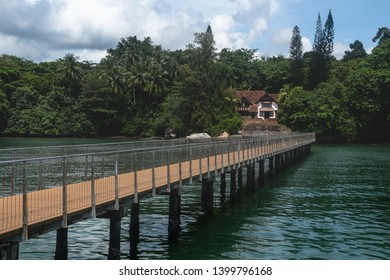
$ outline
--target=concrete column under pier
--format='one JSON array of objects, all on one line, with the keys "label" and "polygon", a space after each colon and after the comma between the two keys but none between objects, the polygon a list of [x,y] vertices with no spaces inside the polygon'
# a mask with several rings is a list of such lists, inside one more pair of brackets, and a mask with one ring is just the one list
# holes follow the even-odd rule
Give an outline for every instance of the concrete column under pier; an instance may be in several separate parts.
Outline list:
[{"label": "concrete column under pier", "polygon": [[259,162],[259,185],[260,187],[263,182],[264,178],[264,159],[261,159]]},{"label": "concrete column under pier", "polygon": [[169,194],[169,214],[168,229],[168,233],[169,239],[176,239],[179,237],[181,228],[180,227],[181,204],[181,198],[180,189],[179,187],[175,187],[173,188],[172,188]]},{"label": "concrete column under pier", "polygon": [[238,187],[241,188],[242,188],[243,182],[242,171],[242,167],[239,167],[238,172]]},{"label": "concrete column under pier", "polygon": [[109,239],[108,260],[119,260],[120,258],[120,247],[121,225],[121,220],[125,215],[126,217],[126,212],[127,208],[123,205],[121,206],[120,206],[118,210],[113,210],[107,211],[103,216],[102,214],[101,218],[109,218],[110,220]]},{"label": "concrete column under pier", "polygon": [[113,213],[113,215],[110,219],[110,225],[109,244],[108,259],[111,260],[119,260],[120,258],[120,243],[121,223],[121,219],[120,215],[116,214]]},{"label": "concrete column under pier", "polygon": [[269,175],[272,175],[270,176],[274,175],[274,158],[272,155],[269,159]]},{"label": "concrete column under pier", "polygon": [[214,193],[213,186],[213,180],[210,178],[206,178],[202,180],[202,186],[201,199],[202,209],[205,213],[206,215],[213,214]]},{"label": "concrete column under pier", "polygon": [[68,228],[61,228],[57,230],[56,235],[56,243],[55,260],[67,260],[68,258]]},{"label": "concrete column under pier", "polygon": [[253,171],[254,171],[252,163],[251,165],[250,163],[247,167],[247,188],[253,188],[254,186],[254,182],[253,178],[254,180]]},{"label": "concrete column under pier", "polygon": [[276,172],[280,170],[281,168],[281,154],[277,154],[279,155],[275,155],[274,162],[274,171]]},{"label": "concrete column under pier", "polygon": [[0,243],[0,260],[18,260],[19,258],[19,242],[7,242],[3,243]]},{"label": "concrete column under pier", "polygon": [[133,241],[138,241],[139,237],[140,230],[139,229],[139,203],[132,203],[131,206],[131,210],[130,225],[129,230],[130,240]]},{"label": "concrete column under pier", "polygon": [[226,173],[221,173],[221,181],[220,185],[221,189],[221,194],[224,195],[226,194]]},{"label": "concrete column under pier", "polygon": [[236,169],[231,169],[230,174],[230,196],[233,197],[236,195]]}]

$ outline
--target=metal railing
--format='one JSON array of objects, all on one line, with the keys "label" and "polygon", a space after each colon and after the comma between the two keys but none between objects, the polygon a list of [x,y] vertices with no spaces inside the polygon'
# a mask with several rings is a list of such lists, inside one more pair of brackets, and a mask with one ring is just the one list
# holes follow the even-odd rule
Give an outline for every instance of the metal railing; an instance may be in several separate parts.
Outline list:
[{"label": "metal railing", "polygon": [[173,139],[169,140],[146,140],[123,141],[107,143],[86,144],[68,145],[43,146],[0,149],[0,162],[3,161],[25,159],[62,156],[77,154],[91,153],[106,152],[146,148],[157,147],[168,147],[188,143],[188,139]]},{"label": "metal railing", "polygon": [[117,210],[122,199],[131,197],[137,202],[140,193],[148,192],[155,196],[157,188],[165,186],[169,189],[173,183],[182,186],[184,180],[200,179],[204,176],[208,176],[247,164],[259,159],[264,158],[315,142],[315,134],[308,134],[281,134],[277,136],[263,137],[247,137],[224,140],[195,143],[177,142],[173,146],[169,140],[164,143],[145,145],[144,147],[118,146],[124,143],[117,143],[108,146],[116,148],[94,152],[92,148],[86,149],[85,153],[0,161],[0,235],[9,232],[23,228],[23,237],[28,238],[28,226],[52,219],[62,219],[63,225],[67,225],[68,215],[82,211],[90,211],[92,216],[96,216],[96,209],[97,205],[112,203]]}]

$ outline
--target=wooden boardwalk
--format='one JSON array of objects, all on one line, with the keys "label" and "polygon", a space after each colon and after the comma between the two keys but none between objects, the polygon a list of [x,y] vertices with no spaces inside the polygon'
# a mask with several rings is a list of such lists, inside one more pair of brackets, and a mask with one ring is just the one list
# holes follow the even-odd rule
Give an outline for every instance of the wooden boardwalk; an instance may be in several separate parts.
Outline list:
[{"label": "wooden boardwalk", "polygon": [[315,141],[315,136],[308,137],[287,138],[282,141],[254,142],[243,149],[233,148],[231,151],[183,161],[179,160],[174,163],[135,171],[106,177],[76,183],[66,184],[66,177],[62,186],[48,188],[0,198],[0,241],[13,239],[24,240],[33,235],[37,235],[54,228],[66,228],[70,222],[98,216],[109,210],[118,210],[124,205],[136,203],[144,196],[153,196],[163,190],[169,192],[172,187],[177,186],[182,187],[184,183],[203,176],[213,175],[226,172],[236,168],[259,160],[263,160],[281,154],[291,152],[302,147],[309,145]]}]

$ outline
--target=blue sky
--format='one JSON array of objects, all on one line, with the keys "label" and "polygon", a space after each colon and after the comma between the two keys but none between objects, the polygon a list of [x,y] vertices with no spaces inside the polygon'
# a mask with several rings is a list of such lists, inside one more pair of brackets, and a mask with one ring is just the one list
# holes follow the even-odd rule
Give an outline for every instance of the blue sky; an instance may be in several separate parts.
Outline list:
[{"label": "blue sky", "polygon": [[0,54],[10,54],[36,61],[51,61],[62,57],[68,53],[73,53],[83,60],[98,61],[106,55],[106,49],[115,47],[120,38],[137,35],[140,39],[150,36],[155,44],[161,44],[164,49],[184,49],[186,45],[193,41],[193,33],[205,31],[208,24],[212,26],[218,48],[247,48],[258,49],[258,54],[263,56],[288,55],[289,45],[294,25],[299,25],[306,52],[311,50],[318,13],[321,14],[323,25],[331,9],[335,25],[334,55],[339,58],[349,49],[349,44],[359,39],[369,52],[376,44],[371,41],[379,27],[389,26],[390,1],[386,0],[249,0],[70,0],[0,0]]},{"label": "blue sky", "polygon": [[390,1],[386,0],[373,0],[369,1],[363,0],[327,0],[323,1],[315,0],[285,0],[280,2],[282,6],[277,17],[272,19],[274,29],[281,29],[285,26],[290,26],[299,25],[302,35],[313,41],[317,16],[320,12],[322,19],[322,23],[325,23],[329,10],[332,11],[335,27],[335,46],[341,49],[350,47],[348,45],[356,40],[362,41],[366,49],[372,49],[376,44],[371,40],[375,35],[379,27],[390,26]]}]

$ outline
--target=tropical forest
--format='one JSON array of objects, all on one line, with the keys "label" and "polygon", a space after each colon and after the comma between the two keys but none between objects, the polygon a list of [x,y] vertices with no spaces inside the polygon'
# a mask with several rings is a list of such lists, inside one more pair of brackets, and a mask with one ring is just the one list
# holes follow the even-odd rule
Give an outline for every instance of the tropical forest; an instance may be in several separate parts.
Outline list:
[{"label": "tropical forest", "polygon": [[350,48],[340,60],[333,57],[333,43],[335,28],[330,11],[324,25],[318,15],[313,48],[310,52],[304,52],[299,27],[294,28],[288,56],[259,57],[256,49],[216,49],[212,30],[209,25],[205,32],[195,33],[193,42],[188,44],[184,50],[165,50],[159,45],[155,45],[151,38],[140,39],[135,36],[120,39],[115,48],[108,49],[106,57],[99,62],[80,61],[75,54],[68,54],[54,61],[46,62],[36,62],[5,54],[0,55],[0,135],[6,136],[89,137],[112,136],[145,137],[163,137],[168,130],[180,137],[196,132],[206,132],[214,136],[226,131],[232,134],[239,132],[243,122],[236,110],[238,103],[236,92],[240,90],[264,90],[269,93],[279,93],[278,121],[292,131],[315,132],[320,140],[334,142],[388,143],[390,139],[390,28],[380,26],[373,39],[377,46],[368,53],[358,38],[350,44]]}]

